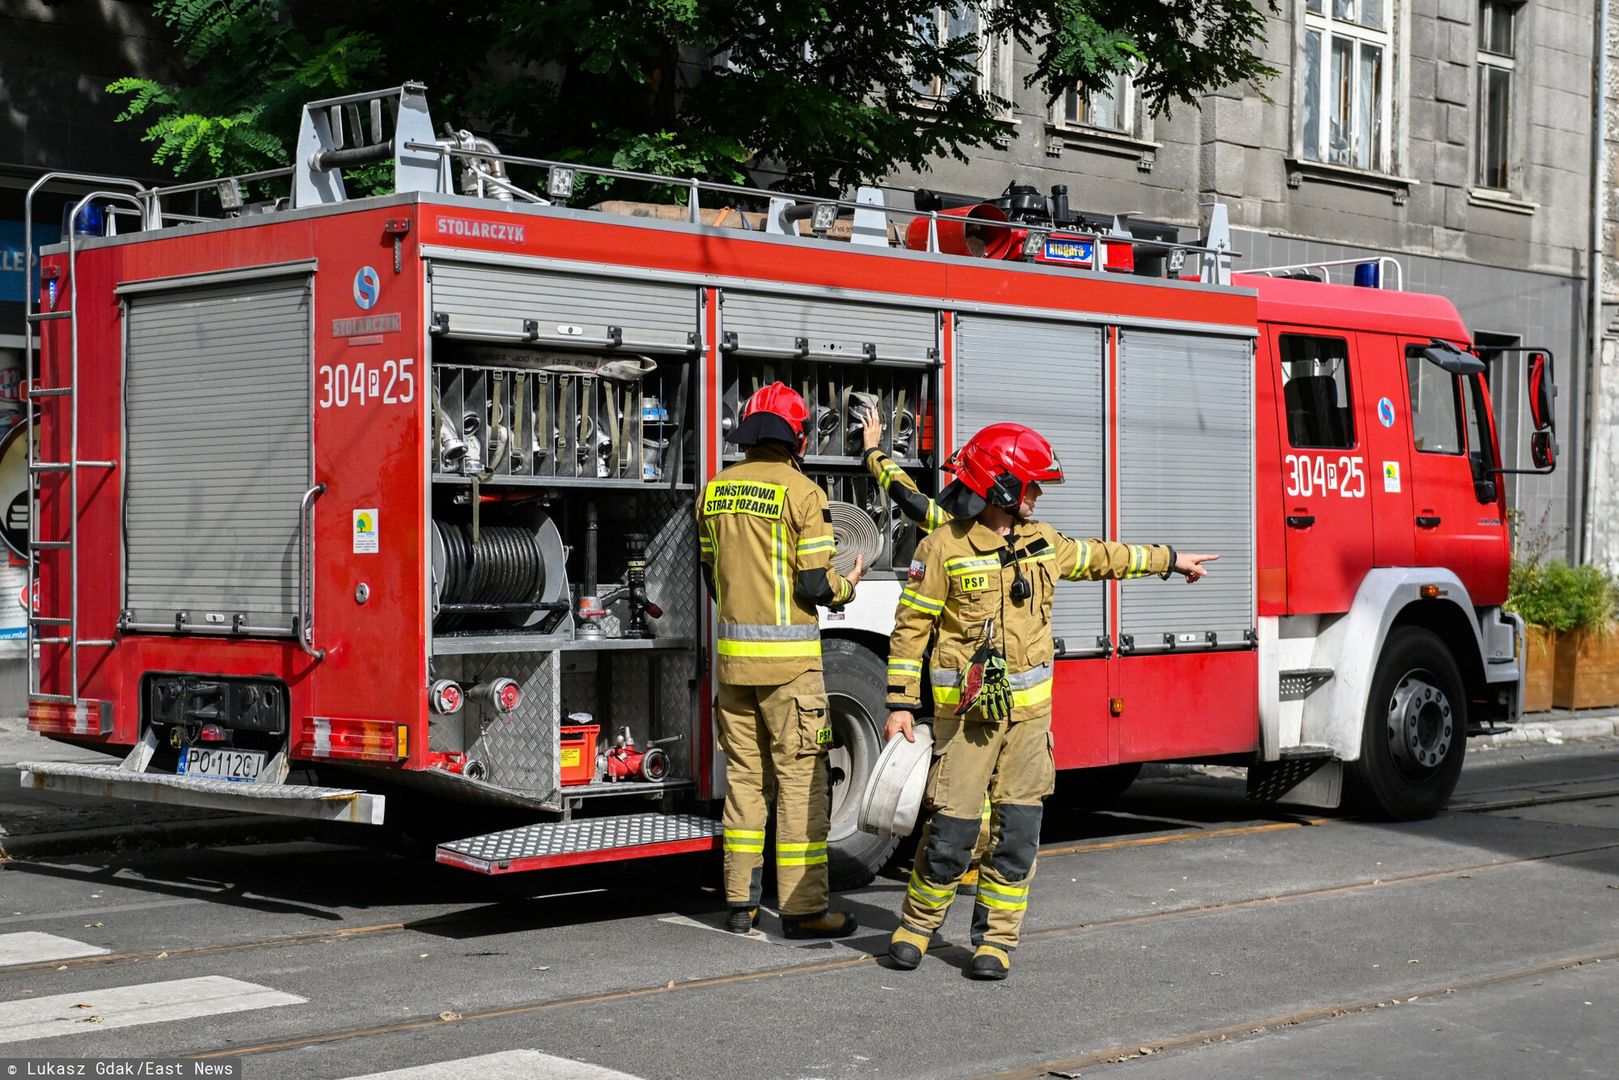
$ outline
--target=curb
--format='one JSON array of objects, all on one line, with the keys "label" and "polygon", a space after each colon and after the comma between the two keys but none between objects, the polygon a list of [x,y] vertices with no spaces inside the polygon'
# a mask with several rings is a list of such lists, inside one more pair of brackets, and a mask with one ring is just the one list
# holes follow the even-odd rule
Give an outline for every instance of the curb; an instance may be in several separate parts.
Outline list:
[{"label": "curb", "polygon": [[1469,740],[1471,746],[1507,746],[1543,743],[1553,745],[1572,740],[1612,738],[1619,734],[1619,721],[1612,717],[1571,717],[1564,719],[1521,723],[1506,731],[1493,735],[1477,737]]}]

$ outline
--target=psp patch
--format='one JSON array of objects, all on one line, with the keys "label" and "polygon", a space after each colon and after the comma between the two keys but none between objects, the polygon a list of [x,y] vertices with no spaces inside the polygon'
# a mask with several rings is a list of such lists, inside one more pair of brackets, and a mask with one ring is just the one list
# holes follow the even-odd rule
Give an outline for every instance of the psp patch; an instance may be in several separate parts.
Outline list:
[{"label": "psp patch", "polygon": [[908,572],[908,576],[911,581],[922,581],[925,577],[925,563],[921,561],[912,561],[909,566]]}]

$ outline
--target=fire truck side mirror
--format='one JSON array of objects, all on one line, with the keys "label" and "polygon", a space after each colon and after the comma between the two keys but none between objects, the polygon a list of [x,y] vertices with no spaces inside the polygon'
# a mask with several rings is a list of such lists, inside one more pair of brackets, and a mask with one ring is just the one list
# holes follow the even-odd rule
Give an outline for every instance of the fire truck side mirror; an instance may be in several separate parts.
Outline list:
[{"label": "fire truck side mirror", "polygon": [[1537,350],[1530,353],[1527,375],[1530,416],[1534,430],[1530,442],[1531,459],[1536,469],[1545,472],[1554,471],[1559,450],[1556,439],[1554,403],[1556,395],[1553,355],[1549,352]]},{"label": "fire truck side mirror", "polygon": [[1557,449],[1553,432],[1549,429],[1534,432],[1531,437],[1530,449],[1533,462],[1537,469],[1549,472],[1555,469]]},{"label": "fire truck side mirror", "polygon": [[1431,344],[1421,350],[1423,357],[1448,372],[1464,376],[1470,376],[1483,373],[1486,369],[1483,361],[1473,354],[1461,350],[1451,343],[1436,338],[1431,340]]},{"label": "fire truck side mirror", "polygon": [[1550,355],[1542,352],[1531,353],[1527,377],[1532,424],[1536,432],[1549,431],[1553,428],[1553,409],[1554,387]]}]

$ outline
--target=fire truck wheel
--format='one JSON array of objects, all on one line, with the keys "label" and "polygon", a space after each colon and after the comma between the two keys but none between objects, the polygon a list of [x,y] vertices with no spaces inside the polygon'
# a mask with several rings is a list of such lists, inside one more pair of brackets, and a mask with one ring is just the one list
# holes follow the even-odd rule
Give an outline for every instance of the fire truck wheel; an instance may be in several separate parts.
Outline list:
[{"label": "fire truck wheel", "polygon": [[897,848],[900,838],[874,835],[861,831],[858,820],[860,800],[882,748],[882,732],[887,716],[884,695],[887,680],[885,660],[855,642],[833,638],[823,640],[823,666],[834,741],[827,760],[831,786],[830,829],[828,839],[829,873],[832,890],[841,891],[859,887],[871,881]]},{"label": "fire truck wheel", "polygon": [[1459,778],[1466,748],[1467,704],[1459,669],[1443,641],[1429,630],[1410,626],[1394,629],[1387,639],[1374,677],[1364,724],[1361,757],[1348,768],[1352,791],[1360,812],[1384,820],[1412,820],[1430,817],[1444,807]]}]

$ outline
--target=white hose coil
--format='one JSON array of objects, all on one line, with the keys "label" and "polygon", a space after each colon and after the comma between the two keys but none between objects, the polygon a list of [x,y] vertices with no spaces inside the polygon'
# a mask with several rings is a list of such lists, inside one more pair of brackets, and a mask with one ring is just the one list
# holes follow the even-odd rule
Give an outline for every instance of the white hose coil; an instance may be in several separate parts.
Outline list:
[{"label": "white hose coil", "polygon": [[907,836],[914,830],[925,791],[933,743],[931,725],[919,722],[914,727],[915,742],[909,742],[900,734],[889,741],[878,758],[861,800],[859,821],[863,831],[880,835]]},{"label": "white hose coil", "polygon": [[856,555],[863,557],[865,567],[871,567],[881,554],[883,547],[882,533],[870,515],[862,508],[852,503],[833,501],[829,505],[836,548],[832,561],[833,568],[840,574],[846,575],[854,569]]}]

